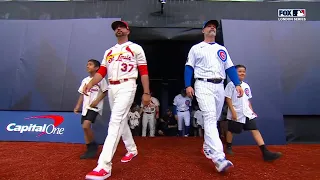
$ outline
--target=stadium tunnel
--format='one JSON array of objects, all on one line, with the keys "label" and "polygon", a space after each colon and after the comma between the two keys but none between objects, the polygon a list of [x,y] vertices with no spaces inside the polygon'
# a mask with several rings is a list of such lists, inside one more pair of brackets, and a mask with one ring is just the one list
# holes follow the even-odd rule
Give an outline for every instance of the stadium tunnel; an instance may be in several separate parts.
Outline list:
[{"label": "stadium tunnel", "polygon": [[[173,98],[180,93],[181,89],[184,88],[184,79],[183,81],[184,66],[186,62],[188,53],[191,47],[203,40],[203,35],[200,28],[153,28],[131,27],[131,33],[129,37],[130,40],[142,46],[145,52],[147,58],[150,77],[150,87],[153,94],[160,101],[161,107],[161,112],[164,113],[168,105],[172,105]],[[217,37],[216,42],[223,45],[223,38],[221,26],[217,30]],[[140,102],[141,100],[142,86],[139,84],[135,102]],[[141,83],[139,79],[137,83]]]}]

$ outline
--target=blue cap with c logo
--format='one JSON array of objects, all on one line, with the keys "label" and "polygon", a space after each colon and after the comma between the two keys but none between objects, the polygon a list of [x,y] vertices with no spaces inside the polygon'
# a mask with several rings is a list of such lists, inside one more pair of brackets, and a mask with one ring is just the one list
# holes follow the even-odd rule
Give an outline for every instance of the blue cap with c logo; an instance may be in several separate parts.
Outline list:
[{"label": "blue cap with c logo", "polygon": [[216,29],[219,25],[219,22],[216,20],[208,20],[210,21],[206,21],[203,26],[202,28],[204,28],[208,26],[210,24],[212,24],[216,26]]}]

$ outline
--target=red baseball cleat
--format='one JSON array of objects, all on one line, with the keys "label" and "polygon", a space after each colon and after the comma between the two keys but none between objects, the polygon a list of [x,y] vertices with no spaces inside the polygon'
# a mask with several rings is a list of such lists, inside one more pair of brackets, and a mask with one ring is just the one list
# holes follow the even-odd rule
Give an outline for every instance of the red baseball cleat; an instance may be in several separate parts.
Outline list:
[{"label": "red baseball cleat", "polygon": [[121,160],[121,162],[125,162],[123,163],[131,161],[135,156],[137,156],[138,153],[128,153],[130,152],[126,153],[126,154]]},{"label": "red baseball cleat", "polygon": [[96,170],[98,168],[95,168],[92,172],[88,173],[85,178],[88,180],[104,180],[111,176],[111,172],[109,173],[103,169],[98,170],[100,171]]}]

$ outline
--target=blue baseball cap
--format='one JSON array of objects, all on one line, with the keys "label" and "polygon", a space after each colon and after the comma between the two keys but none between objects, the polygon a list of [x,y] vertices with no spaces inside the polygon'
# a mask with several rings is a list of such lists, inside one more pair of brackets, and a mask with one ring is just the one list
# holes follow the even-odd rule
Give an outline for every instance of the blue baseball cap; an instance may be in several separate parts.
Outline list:
[{"label": "blue baseball cap", "polygon": [[204,29],[206,27],[210,24],[212,24],[216,26],[216,29],[219,25],[219,22],[216,20],[208,20],[210,21],[206,21],[204,24],[202,28]]}]

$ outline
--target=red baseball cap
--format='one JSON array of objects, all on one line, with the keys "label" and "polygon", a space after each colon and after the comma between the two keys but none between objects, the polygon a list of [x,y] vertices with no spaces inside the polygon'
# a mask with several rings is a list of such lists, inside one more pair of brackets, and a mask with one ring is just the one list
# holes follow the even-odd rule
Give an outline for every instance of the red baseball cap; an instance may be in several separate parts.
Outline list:
[{"label": "red baseball cap", "polygon": [[129,29],[128,23],[124,21],[114,21],[111,25],[112,29],[114,30],[120,26],[127,27],[125,28]]}]

